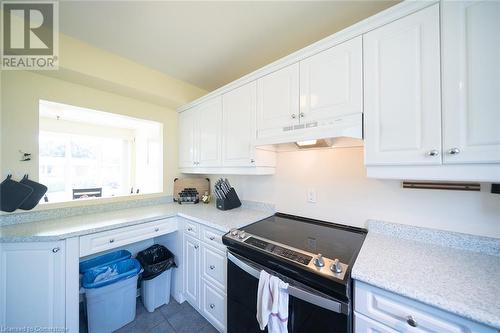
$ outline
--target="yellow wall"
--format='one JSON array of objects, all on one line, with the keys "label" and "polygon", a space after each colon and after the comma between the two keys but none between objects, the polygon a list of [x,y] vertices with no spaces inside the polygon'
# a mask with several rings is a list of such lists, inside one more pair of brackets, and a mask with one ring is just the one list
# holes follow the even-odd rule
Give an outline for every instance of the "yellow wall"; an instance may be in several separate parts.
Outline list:
[{"label": "yellow wall", "polygon": [[40,74],[51,76],[65,80],[120,94],[172,108],[176,108],[189,102],[207,93],[206,91],[197,87],[117,55],[92,46],[73,38],[60,33],[59,38],[59,71],[40,71]]},{"label": "yellow wall", "polygon": [[[38,179],[38,128],[39,124],[38,109],[38,103],[40,99],[73,105],[102,111],[115,113],[159,122],[163,123],[164,141],[164,165],[163,186],[165,194],[172,194],[172,182],[177,174],[177,159],[178,151],[177,128],[177,112],[173,109],[108,92],[38,74],[21,71],[4,71],[1,76],[1,96],[2,118],[1,137],[0,141],[2,177],[11,172],[17,179],[27,172],[32,179]],[[32,153],[32,160],[28,162],[20,162],[20,150]]]}]

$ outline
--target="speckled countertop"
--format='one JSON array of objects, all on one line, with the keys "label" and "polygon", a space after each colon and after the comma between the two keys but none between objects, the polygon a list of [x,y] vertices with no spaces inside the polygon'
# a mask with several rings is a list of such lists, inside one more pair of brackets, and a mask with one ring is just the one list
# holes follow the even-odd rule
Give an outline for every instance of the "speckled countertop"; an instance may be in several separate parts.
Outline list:
[{"label": "speckled countertop", "polygon": [[97,213],[41,221],[0,226],[0,242],[50,241],[64,239],[147,222],[170,217],[180,216],[225,232],[233,228],[239,228],[268,217],[274,214],[273,210],[241,207],[227,211],[218,210],[214,204],[181,205],[174,203],[165,203],[160,205],[147,206]]},{"label": "speckled countertop", "polygon": [[473,236],[461,234],[373,221],[368,224],[369,232],[352,270],[352,278],[410,298],[475,321],[500,329],[500,239]]}]

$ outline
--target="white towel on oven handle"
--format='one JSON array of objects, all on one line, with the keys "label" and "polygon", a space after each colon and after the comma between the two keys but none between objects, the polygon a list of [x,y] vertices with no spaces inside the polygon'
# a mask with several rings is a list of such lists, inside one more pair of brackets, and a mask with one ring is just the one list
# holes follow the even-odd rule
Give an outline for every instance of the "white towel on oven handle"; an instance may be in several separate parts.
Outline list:
[{"label": "white towel on oven handle", "polygon": [[268,333],[287,333],[288,313],[288,284],[284,282],[276,276],[272,276],[263,270],[262,269],[259,279],[257,301],[257,320],[261,330],[264,330],[267,325],[268,327]]}]

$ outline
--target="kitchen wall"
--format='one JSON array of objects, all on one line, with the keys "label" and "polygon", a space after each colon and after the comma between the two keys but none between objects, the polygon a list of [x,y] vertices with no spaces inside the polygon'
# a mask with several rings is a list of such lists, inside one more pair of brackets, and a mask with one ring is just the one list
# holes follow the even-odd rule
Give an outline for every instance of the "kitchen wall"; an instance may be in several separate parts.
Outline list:
[{"label": "kitchen wall", "polygon": [[[500,238],[500,195],[488,193],[491,185],[484,183],[482,192],[473,192],[430,190],[402,189],[400,181],[379,180],[366,178],[363,163],[363,147],[355,148],[330,149],[287,152],[278,153],[276,174],[272,176],[227,176],[242,199],[249,200],[270,202],[275,204],[277,211],[363,227],[367,219],[377,219],[399,223]],[[317,203],[306,203],[308,189],[315,189],[317,193]],[[210,177],[212,182],[219,177],[214,175]]]},{"label": "kitchen wall", "polygon": [[[164,139],[163,145],[164,167],[163,183],[164,193],[170,195],[172,191],[172,181],[178,173],[177,164],[178,147],[177,132],[177,112],[172,109],[132,98],[46,76],[24,71],[6,71],[2,73],[1,92],[2,122],[0,143],[1,147],[1,157],[2,177],[11,172],[16,178],[20,178],[23,174],[28,173],[32,179],[38,179],[38,139],[39,117],[39,99],[57,102],[135,117],[163,123]],[[20,155],[19,150],[32,153],[32,160],[28,162],[20,162]]]}]

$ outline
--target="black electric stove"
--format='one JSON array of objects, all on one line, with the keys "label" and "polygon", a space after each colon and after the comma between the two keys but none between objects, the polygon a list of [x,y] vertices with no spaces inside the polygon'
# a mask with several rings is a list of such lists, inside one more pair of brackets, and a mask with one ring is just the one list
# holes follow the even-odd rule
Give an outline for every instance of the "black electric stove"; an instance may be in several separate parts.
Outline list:
[{"label": "black electric stove", "polygon": [[289,283],[291,321],[289,321],[289,332],[314,331],[320,330],[326,332],[352,332],[352,319],[351,284],[350,273],[355,260],[365,238],[367,231],[363,229],[290,215],[278,213],[273,216],[237,230],[232,230],[223,237],[223,242],[228,248],[228,332],[240,330],[242,321],[250,328],[245,332],[251,332],[258,327],[255,320],[256,292],[260,270],[265,270]]}]

